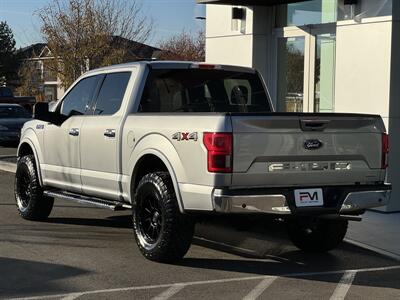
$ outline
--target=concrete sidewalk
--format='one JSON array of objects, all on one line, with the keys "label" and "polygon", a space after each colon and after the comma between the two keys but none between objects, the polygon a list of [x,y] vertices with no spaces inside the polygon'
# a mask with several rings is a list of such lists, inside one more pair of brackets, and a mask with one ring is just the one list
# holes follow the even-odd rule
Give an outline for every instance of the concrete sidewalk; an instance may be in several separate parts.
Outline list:
[{"label": "concrete sidewalk", "polygon": [[371,211],[367,211],[363,218],[362,222],[351,222],[349,228],[347,239],[366,245],[375,250],[382,250],[391,253],[400,257],[400,213],[387,214]]}]

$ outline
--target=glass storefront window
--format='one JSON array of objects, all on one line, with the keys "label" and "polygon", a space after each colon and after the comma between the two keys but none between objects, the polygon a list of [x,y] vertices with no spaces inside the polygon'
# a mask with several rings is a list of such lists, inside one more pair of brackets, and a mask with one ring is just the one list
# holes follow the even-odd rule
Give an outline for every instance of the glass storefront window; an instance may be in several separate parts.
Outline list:
[{"label": "glass storefront window", "polygon": [[336,22],[337,20],[337,9],[338,5],[337,0],[311,0],[313,1],[308,1],[296,3],[291,4],[279,5],[277,11],[277,27],[296,26],[300,26],[310,24],[318,24]]},{"label": "glass storefront window", "polygon": [[392,15],[392,0],[359,0],[357,4],[349,5],[345,5],[343,0],[314,0],[282,5],[277,6],[276,27],[297,26],[329,23],[344,20],[350,20],[356,18],[360,19],[365,18],[384,16],[388,16]]},{"label": "glass storefront window", "polygon": [[336,35],[331,33],[324,34],[320,34],[316,35],[315,79],[314,80],[315,89],[314,102],[314,112],[334,112],[334,106],[335,73],[336,53]]},{"label": "glass storefront window", "polygon": [[45,88],[44,89],[45,101],[49,102],[58,100],[57,99],[57,86],[53,85],[47,85],[43,87]]},{"label": "glass storefront window", "polygon": [[278,96],[277,111],[284,112],[303,112],[304,103],[304,73],[305,65],[304,61],[305,53],[305,37],[293,37],[289,38],[278,38]]},{"label": "glass storefront window", "polygon": [[392,0],[382,0],[378,1],[374,0],[362,0],[359,5],[360,14],[363,14],[365,18],[366,17],[372,17],[385,16],[392,15]]}]

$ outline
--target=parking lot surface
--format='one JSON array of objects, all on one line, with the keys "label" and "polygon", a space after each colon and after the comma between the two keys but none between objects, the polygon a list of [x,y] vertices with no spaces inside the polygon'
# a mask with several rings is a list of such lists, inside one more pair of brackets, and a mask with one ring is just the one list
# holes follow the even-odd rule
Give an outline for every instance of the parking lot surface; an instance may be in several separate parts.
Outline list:
[{"label": "parking lot surface", "polygon": [[0,158],[5,157],[16,155],[17,150],[16,145],[14,145],[0,144]]},{"label": "parking lot surface", "polygon": [[47,222],[31,222],[21,219],[16,211],[13,195],[13,173],[0,172],[0,268],[1,272],[0,299],[20,298],[47,299],[257,299],[400,299],[400,262],[350,244],[345,243],[338,249],[326,254],[306,254],[296,249],[287,239],[280,223],[255,219],[252,226],[244,226],[236,220],[219,218],[198,224],[194,244],[183,261],[175,265],[153,263],[143,258],[136,246],[133,236],[129,211],[115,212],[88,207],[57,200],[52,213]]}]

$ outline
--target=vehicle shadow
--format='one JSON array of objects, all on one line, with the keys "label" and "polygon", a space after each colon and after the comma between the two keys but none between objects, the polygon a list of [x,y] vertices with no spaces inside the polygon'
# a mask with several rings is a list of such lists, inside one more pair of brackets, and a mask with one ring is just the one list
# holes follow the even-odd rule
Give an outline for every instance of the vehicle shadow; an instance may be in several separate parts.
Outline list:
[{"label": "vehicle shadow", "polygon": [[[197,249],[190,251],[186,257],[176,265],[187,268],[232,272],[251,275],[271,275],[295,277],[307,279],[311,277],[302,273],[321,272],[338,272],[334,277],[314,276],[312,280],[331,281],[337,283],[342,275],[341,270],[356,270],[400,265],[399,262],[376,253],[345,242],[335,250],[327,253],[308,253],[298,250],[290,241],[285,231],[285,227],[282,221],[268,218],[235,218],[218,216],[214,218],[208,218],[197,224],[193,244],[225,253],[220,255],[208,252],[201,252]],[[109,216],[103,219],[65,218],[49,218],[48,222],[61,224],[105,227],[116,228],[131,228],[131,215],[124,214]],[[384,281],[378,280],[373,285],[400,289],[400,274],[400,270],[380,271],[381,278],[388,278]]]},{"label": "vehicle shadow", "polygon": [[82,275],[89,273],[86,270],[69,266],[52,263],[37,262],[12,258],[0,257],[0,267],[1,273],[5,276],[1,276],[2,280],[0,280],[0,292],[1,298],[7,298],[25,295],[30,295],[41,294],[44,290],[47,293],[56,293],[69,292],[57,283],[58,280]]},{"label": "vehicle shadow", "polygon": [[72,225],[93,226],[97,227],[120,228],[132,228],[132,222],[131,215],[114,215],[116,216],[111,216],[102,219],[98,218],[80,218],[72,217],[66,218],[68,217],[50,217],[45,221],[49,223],[59,224]]},{"label": "vehicle shadow", "polygon": [[[224,217],[222,218],[212,219],[200,224],[197,228],[194,243],[198,245],[243,257],[243,259],[238,259],[234,257],[222,259],[216,258],[187,257],[183,259],[180,265],[192,268],[234,272],[250,274],[285,276],[297,278],[312,279],[305,273],[327,273],[331,272],[331,276],[316,275],[311,277],[315,280],[337,283],[345,270],[358,270],[400,266],[400,262],[377,253],[346,242],[342,243],[338,248],[326,253],[307,253],[296,248],[291,242],[286,233],[284,224],[279,220],[263,217],[252,218],[251,226],[248,225],[249,221],[248,217]],[[375,276],[377,280],[369,281],[360,275],[360,282],[364,282],[367,286],[386,287],[400,290],[400,269],[368,273],[368,276]]]},{"label": "vehicle shadow", "polygon": [[[379,254],[345,242],[336,250],[326,253],[308,253],[298,250],[291,242],[286,232],[284,223],[280,220],[263,217],[257,218],[216,216],[205,219],[197,223],[193,243],[197,245],[240,256],[245,258],[262,259],[272,259],[276,261],[286,262],[297,265],[320,265],[344,268],[356,268],[382,266],[382,262],[386,262],[386,264],[400,264],[400,263]],[[57,224],[78,225],[87,226],[132,229],[132,219],[131,215],[125,212],[121,214],[110,215],[103,218],[52,217],[48,218],[45,222]],[[357,257],[357,263],[348,264]]]}]

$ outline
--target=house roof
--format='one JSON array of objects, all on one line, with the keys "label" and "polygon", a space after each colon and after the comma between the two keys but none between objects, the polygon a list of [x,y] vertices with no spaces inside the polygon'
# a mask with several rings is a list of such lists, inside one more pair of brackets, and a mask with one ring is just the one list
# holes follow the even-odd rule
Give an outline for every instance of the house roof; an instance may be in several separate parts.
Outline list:
[{"label": "house roof", "polygon": [[[146,58],[158,57],[159,54],[162,50],[158,48],[142,43],[123,38],[115,35],[112,39],[111,43],[115,44],[122,43],[128,45],[129,54],[139,59]],[[46,43],[37,43],[20,49],[16,52],[20,60],[21,59],[28,59],[34,57],[50,57],[48,55],[51,51]]]},{"label": "house roof", "polygon": [[117,36],[112,37],[112,43],[116,44],[120,43],[129,46],[127,47],[130,53],[130,55],[137,57],[138,59],[147,58],[157,57],[158,55],[162,50],[158,48],[142,43]]},{"label": "house roof", "polygon": [[17,56],[21,59],[26,59],[31,58],[37,56],[39,56],[47,46],[47,44],[45,43],[37,43],[26,47],[18,49],[16,52]]}]

